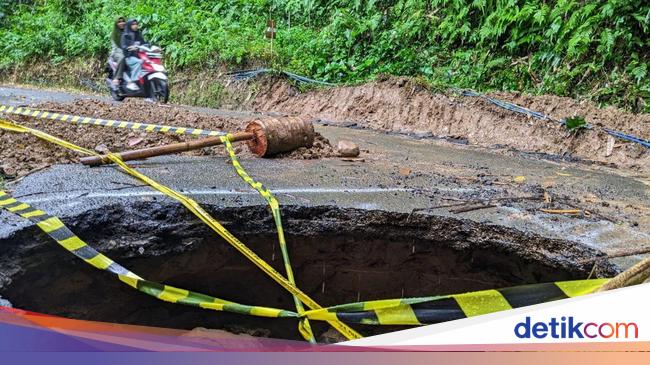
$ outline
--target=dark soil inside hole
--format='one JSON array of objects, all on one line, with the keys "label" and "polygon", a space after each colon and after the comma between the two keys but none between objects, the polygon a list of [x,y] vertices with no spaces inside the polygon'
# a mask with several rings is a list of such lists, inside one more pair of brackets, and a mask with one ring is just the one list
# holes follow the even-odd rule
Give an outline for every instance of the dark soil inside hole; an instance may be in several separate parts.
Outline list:
[{"label": "dark soil inside hole", "polygon": [[[586,278],[592,268],[575,264],[585,258],[592,257],[598,252],[572,242],[548,239],[504,228],[448,218],[322,207],[287,207],[283,210],[287,239],[298,286],[324,306],[367,300],[456,293],[522,284]],[[294,310],[291,296],[219,237],[178,206],[155,203],[139,203],[132,206],[117,206],[66,220],[66,224],[84,240],[144,278],[246,304],[261,305]],[[98,271],[77,259],[31,226],[0,242],[7,248],[0,258],[0,295],[22,309],[80,319],[186,329],[203,327],[277,338],[299,339],[296,320],[259,318],[206,310],[163,302],[127,287],[108,273]],[[233,209],[212,209],[213,214],[263,259],[284,274],[283,265],[270,215],[263,206]],[[356,326],[361,333],[368,335],[397,329],[393,327]],[[596,275],[611,275],[616,269],[605,265],[597,271]],[[325,323],[313,323],[320,335],[329,328]]]}]

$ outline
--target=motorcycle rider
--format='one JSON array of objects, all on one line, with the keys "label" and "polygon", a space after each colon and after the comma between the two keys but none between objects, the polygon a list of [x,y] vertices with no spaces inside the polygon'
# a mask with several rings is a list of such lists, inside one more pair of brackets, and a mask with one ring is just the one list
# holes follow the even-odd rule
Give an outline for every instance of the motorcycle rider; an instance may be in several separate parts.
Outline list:
[{"label": "motorcycle rider", "polygon": [[125,28],[125,18],[121,16],[116,19],[111,36],[111,52],[110,57],[117,63],[117,68],[113,77],[112,83],[114,88],[119,85],[119,80],[123,78],[125,58],[124,53],[121,47],[121,36]]},{"label": "motorcycle rider", "polygon": [[137,46],[144,44],[144,40],[140,32],[137,20],[133,19],[129,19],[126,24],[123,34],[121,36],[121,42],[120,44],[125,56],[126,63],[130,69],[130,80],[126,87],[130,90],[139,90],[138,86],[135,82],[138,78],[141,71],[143,61],[137,57]]}]

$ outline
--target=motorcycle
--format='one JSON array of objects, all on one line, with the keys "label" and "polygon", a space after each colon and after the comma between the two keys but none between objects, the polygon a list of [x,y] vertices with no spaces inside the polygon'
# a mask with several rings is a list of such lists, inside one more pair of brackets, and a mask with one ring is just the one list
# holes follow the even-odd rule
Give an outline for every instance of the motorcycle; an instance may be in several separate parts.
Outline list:
[{"label": "motorcycle", "polygon": [[145,44],[136,46],[136,56],[143,61],[142,68],[138,79],[133,81],[138,85],[139,90],[132,90],[126,87],[130,79],[128,70],[125,71],[119,85],[113,85],[112,81],[118,65],[110,56],[108,59],[107,74],[106,83],[113,99],[117,101],[122,101],[127,97],[144,97],[153,101],[165,103],[169,100],[169,92],[168,79],[165,67],[162,64],[162,50],[156,46],[150,46]]}]

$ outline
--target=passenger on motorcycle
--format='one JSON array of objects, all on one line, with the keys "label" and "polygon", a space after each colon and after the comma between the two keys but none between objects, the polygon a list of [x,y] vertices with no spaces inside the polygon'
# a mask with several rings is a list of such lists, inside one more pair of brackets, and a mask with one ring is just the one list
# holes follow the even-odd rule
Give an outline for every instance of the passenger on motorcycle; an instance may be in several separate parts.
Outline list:
[{"label": "passenger on motorcycle", "polygon": [[111,36],[111,52],[110,57],[116,62],[117,66],[116,72],[114,73],[112,82],[114,87],[117,87],[119,84],[119,80],[122,79],[124,71],[124,53],[121,47],[121,36],[125,28],[125,17],[118,17],[114,24],[113,30]]},{"label": "passenger on motorcycle", "polygon": [[121,36],[121,47],[125,54],[126,58],[126,63],[130,69],[130,80],[126,87],[131,90],[138,90],[139,88],[135,82],[139,77],[141,70],[143,61],[137,57],[137,47],[145,43],[143,38],[139,30],[138,22],[134,18],[127,21],[123,34]]}]

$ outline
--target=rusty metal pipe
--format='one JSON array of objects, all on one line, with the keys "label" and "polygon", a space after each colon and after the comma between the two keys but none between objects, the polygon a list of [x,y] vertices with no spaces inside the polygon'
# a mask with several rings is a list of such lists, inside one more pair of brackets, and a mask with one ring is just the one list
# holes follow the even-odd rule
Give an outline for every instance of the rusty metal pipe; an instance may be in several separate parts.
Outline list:
[{"label": "rusty metal pipe", "polygon": [[[117,153],[123,161],[139,160],[157,156],[179,153],[222,144],[220,137],[209,137],[203,139],[160,146]],[[104,155],[102,156],[95,156],[80,158],[82,164],[90,166],[96,166],[113,163]],[[250,132],[238,132],[230,135],[230,141],[234,142],[246,140],[251,140],[255,138],[255,134]]]},{"label": "rusty metal pipe", "polygon": [[[279,119],[268,117],[249,122],[245,131],[232,134],[230,138],[232,142],[241,141],[246,141],[251,152],[260,157],[264,157],[295,150],[301,147],[311,147],[315,138],[315,133],[312,123],[302,119],[293,117],[284,117]],[[118,154],[124,161],[137,160],[152,157],[183,152],[222,144],[220,137],[209,137],[200,140],[123,152]],[[105,155],[81,158],[81,163],[85,165],[94,166],[112,163]]]}]

